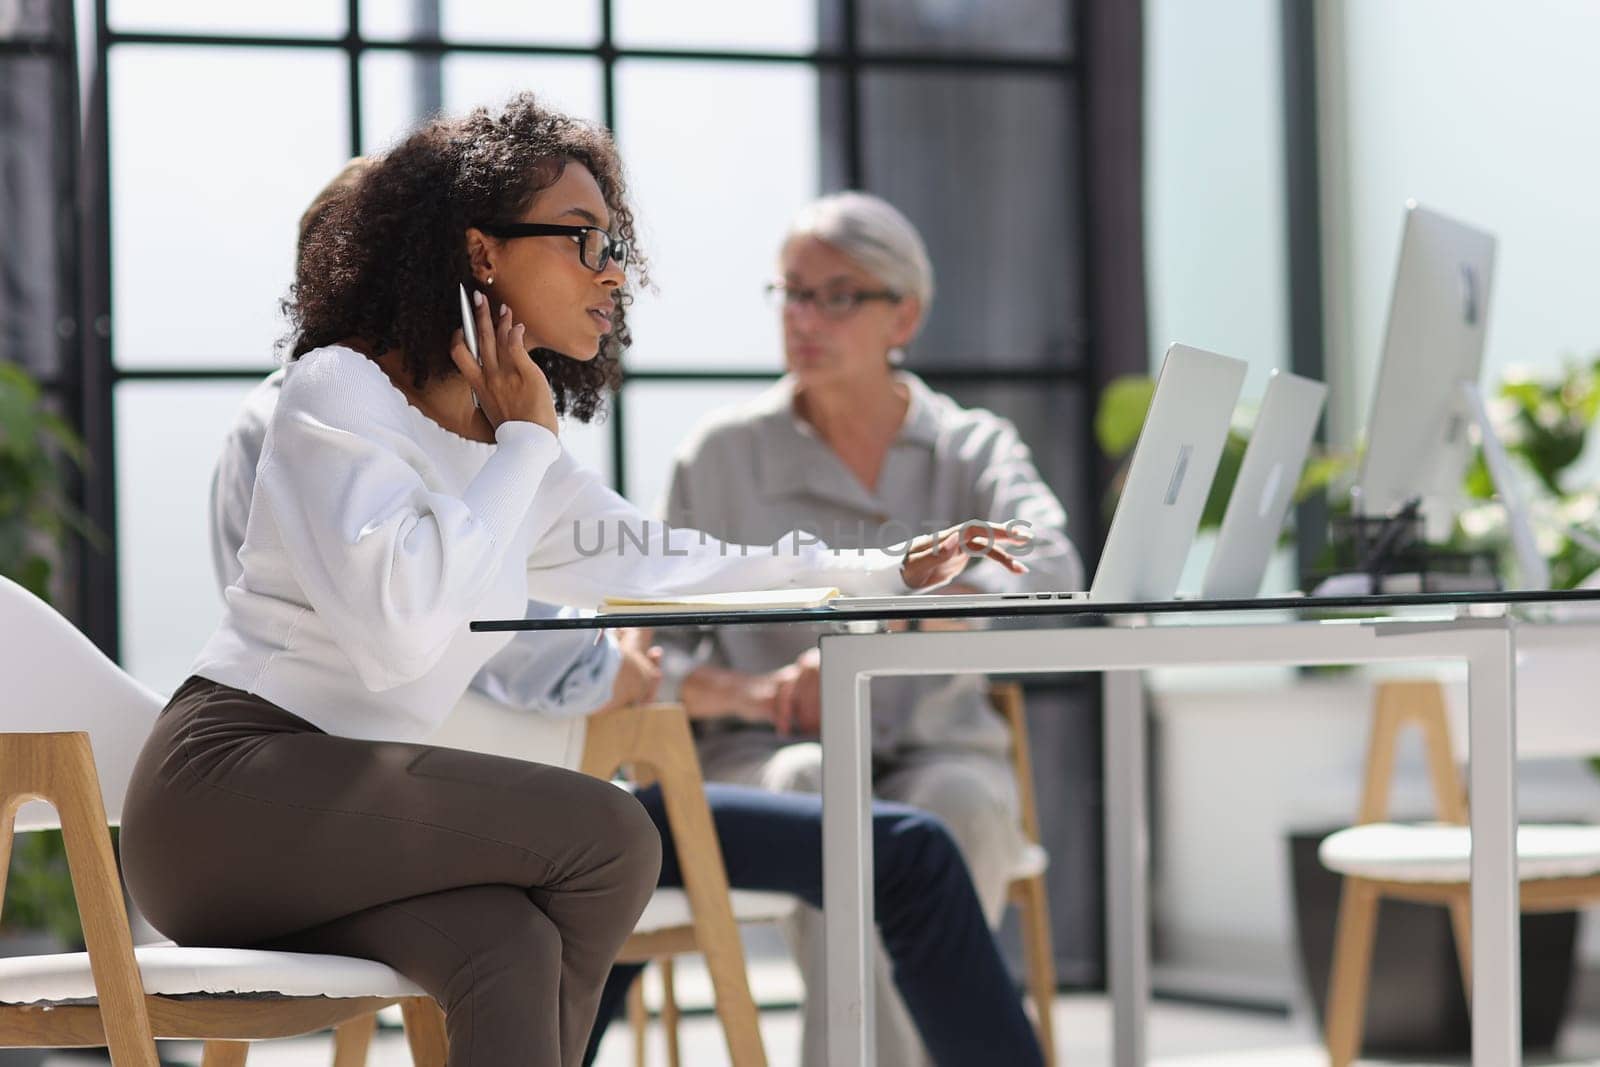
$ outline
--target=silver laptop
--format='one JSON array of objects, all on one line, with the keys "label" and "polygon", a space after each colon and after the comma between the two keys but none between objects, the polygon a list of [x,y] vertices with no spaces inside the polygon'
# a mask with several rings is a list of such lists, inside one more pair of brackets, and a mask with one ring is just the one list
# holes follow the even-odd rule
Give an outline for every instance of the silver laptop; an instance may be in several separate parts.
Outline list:
[{"label": "silver laptop", "polygon": [[1082,599],[1103,602],[1161,601],[1173,597],[1220,459],[1246,369],[1244,362],[1174,342],[1167,350],[1148,413],[1131,461],[1091,590],[1030,593],[841,597],[829,602],[838,611],[941,607],[1005,607],[1025,600]]},{"label": "silver laptop", "polygon": [[1201,589],[1202,599],[1248,598],[1256,595],[1292,502],[1328,391],[1323,383],[1276,370],[1270,377],[1252,435],[1235,482]]}]

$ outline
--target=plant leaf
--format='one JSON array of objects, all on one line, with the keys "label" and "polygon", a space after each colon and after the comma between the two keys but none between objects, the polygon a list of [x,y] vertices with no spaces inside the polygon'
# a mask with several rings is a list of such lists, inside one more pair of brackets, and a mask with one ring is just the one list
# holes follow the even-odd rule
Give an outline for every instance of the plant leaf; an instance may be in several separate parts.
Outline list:
[{"label": "plant leaf", "polygon": [[1153,397],[1155,382],[1150,376],[1124,376],[1111,381],[1102,393],[1095,418],[1095,436],[1101,450],[1110,458],[1119,458],[1131,450],[1137,441]]}]

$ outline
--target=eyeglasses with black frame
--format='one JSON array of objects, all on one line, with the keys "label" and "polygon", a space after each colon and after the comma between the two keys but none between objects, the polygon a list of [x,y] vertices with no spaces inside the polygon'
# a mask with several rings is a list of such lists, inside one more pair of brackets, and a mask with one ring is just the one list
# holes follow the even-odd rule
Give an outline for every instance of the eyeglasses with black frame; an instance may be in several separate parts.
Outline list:
[{"label": "eyeglasses with black frame", "polygon": [[862,304],[871,301],[884,301],[892,304],[901,301],[902,295],[891,290],[851,290],[837,289],[821,290],[791,286],[781,282],[771,282],[764,289],[770,301],[780,309],[795,308],[808,304],[815,307],[824,317],[836,320],[848,317]]},{"label": "eyeglasses with black frame", "polygon": [[619,269],[626,269],[631,249],[626,241],[616,238],[598,226],[530,223],[485,223],[477,227],[485,233],[503,239],[545,236],[564,236],[573,238],[578,243],[580,263],[597,273],[603,271],[609,262],[615,262]]}]

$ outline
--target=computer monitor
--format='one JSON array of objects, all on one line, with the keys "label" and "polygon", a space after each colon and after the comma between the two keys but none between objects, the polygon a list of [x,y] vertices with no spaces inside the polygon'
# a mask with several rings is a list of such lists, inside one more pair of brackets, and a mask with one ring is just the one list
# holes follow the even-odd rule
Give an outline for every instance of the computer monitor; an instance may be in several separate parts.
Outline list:
[{"label": "computer monitor", "polygon": [[1469,427],[1475,422],[1461,385],[1479,382],[1496,247],[1494,236],[1412,202],[1408,204],[1383,349],[1367,430],[1366,448],[1354,494],[1354,511],[1374,517],[1394,512],[1413,496],[1421,496],[1428,538],[1437,541],[1447,538],[1462,500],[1462,481],[1473,450]]}]

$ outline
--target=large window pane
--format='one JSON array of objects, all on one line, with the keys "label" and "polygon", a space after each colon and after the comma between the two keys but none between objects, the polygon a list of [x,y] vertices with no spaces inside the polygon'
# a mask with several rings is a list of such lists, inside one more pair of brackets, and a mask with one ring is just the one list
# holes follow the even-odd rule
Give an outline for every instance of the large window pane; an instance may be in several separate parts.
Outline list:
[{"label": "large window pane", "polygon": [[347,5],[339,0],[275,0],[271,3],[225,3],[214,0],[108,0],[108,22],[113,29],[123,31],[337,36],[345,33]]},{"label": "large window pane", "polygon": [[717,409],[748,400],[770,386],[766,383],[754,382],[704,383],[634,383],[625,386],[626,422],[627,497],[652,516],[663,502],[670,477],[672,460],[692,430],[706,415]]},{"label": "large window pane", "polygon": [[635,343],[629,359],[637,369],[676,366],[778,368],[781,354],[777,318],[763,298],[763,285],[772,278],[782,235],[795,211],[818,193],[818,74],[805,66],[637,61],[618,64],[618,138],[634,192],[644,249],[659,293],[641,292],[631,318]]},{"label": "large window pane", "polygon": [[267,366],[273,346],[287,328],[277,306],[291,279],[298,216],[349,156],[345,55],[334,50],[118,46],[110,57],[113,336],[118,363],[125,367],[216,365]]},{"label": "large window pane", "polygon": [[1068,0],[1008,0],[1004,3],[983,3],[973,0],[866,0],[858,6],[860,42],[866,49],[993,53],[1042,58],[1063,56],[1071,49],[1073,4]]},{"label": "large window pane", "polygon": [[600,24],[598,0],[439,0],[435,23],[426,13],[432,4],[421,4],[414,0],[362,0],[360,22],[362,35],[378,40],[388,40],[440,36],[446,40],[572,46],[590,46],[599,40]]},{"label": "large window pane", "polygon": [[118,553],[122,664],[141,681],[162,694],[171,693],[187,675],[188,667],[221,618],[222,601],[214,576],[209,538],[209,490],[212,468],[251,383],[123,383],[115,392]]},{"label": "large window pane", "polygon": [[[679,0],[670,4],[657,0],[614,0],[615,37],[621,47],[671,47],[699,50],[729,50],[787,52],[803,52],[815,49],[818,43],[818,0],[764,0],[756,4],[745,0]],[[832,9],[837,0],[823,0],[823,6]]]},{"label": "large window pane", "polygon": [[910,352],[923,364],[1002,367],[1073,366],[1082,361],[1084,339],[1079,171],[1074,155],[1077,142],[1075,94],[1054,76],[878,72],[862,78],[866,188],[896,204],[920,228],[934,265],[936,292],[928,320]]},{"label": "large window pane", "polygon": [[552,56],[503,56],[472,54],[448,54],[442,58],[391,52],[372,52],[362,56],[362,135],[364,151],[378,151],[392,144],[428,116],[440,111],[457,116],[479,105],[495,108],[517,93],[529,89],[559,110],[597,123],[603,118],[602,73],[598,60]]}]

